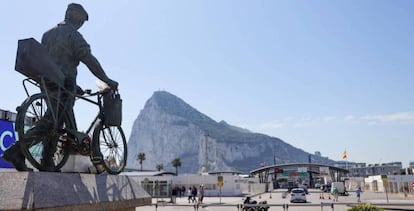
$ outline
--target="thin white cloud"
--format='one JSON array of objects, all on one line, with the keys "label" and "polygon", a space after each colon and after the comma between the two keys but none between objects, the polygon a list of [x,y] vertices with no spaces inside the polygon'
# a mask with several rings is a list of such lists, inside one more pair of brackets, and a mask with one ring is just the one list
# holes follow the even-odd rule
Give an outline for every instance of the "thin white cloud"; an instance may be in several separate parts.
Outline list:
[{"label": "thin white cloud", "polygon": [[403,124],[414,123],[414,111],[410,111],[408,112],[397,112],[389,114],[374,114],[364,115],[358,116],[349,114],[343,117],[337,117],[328,115],[321,117],[317,117],[308,115],[300,117],[295,117],[291,116],[282,118],[280,120],[276,120],[261,124],[259,128],[268,130],[284,128],[288,127],[295,128],[300,128],[312,126],[316,125],[320,125],[335,122],[340,123],[341,121],[344,123],[359,123],[361,124],[365,122],[369,125],[382,124]]},{"label": "thin white cloud", "polygon": [[327,117],[323,117],[323,121],[326,122],[330,122],[336,119],[336,117],[332,116],[325,116]]},{"label": "thin white cloud", "polygon": [[344,117],[344,120],[347,121],[352,121],[356,119],[356,117],[352,115],[348,115]]},{"label": "thin white cloud", "polygon": [[303,121],[305,122],[309,122],[314,121],[315,117],[314,119],[312,116],[306,115],[308,116],[303,117],[302,120]]},{"label": "thin white cloud", "polygon": [[366,120],[371,121],[382,123],[403,123],[414,122],[414,111],[411,111],[407,112],[399,112],[388,114],[371,114],[363,116],[362,119]]}]

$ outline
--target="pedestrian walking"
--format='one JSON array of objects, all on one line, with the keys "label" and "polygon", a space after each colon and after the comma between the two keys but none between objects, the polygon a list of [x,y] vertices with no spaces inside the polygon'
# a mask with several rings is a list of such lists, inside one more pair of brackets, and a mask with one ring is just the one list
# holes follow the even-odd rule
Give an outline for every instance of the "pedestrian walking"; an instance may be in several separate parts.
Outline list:
[{"label": "pedestrian walking", "polygon": [[198,203],[201,204],[202,204],[204,196],[204,186],[202,183],[199,188],[199,199]]},{"label": "pedestrian walking", "polygon": [[333,200],[334,202],[338,202],[338,191],[337,187],[334,187],[332,191],[333,196]]},{"label": "pedestrian walking", "polygon": [[197,189],[194,185],[192,188],[192,202],[195,203],[197,199],[196,200],[197,194]]},{"label": "pedestrian walking", "polygon": [[356,191],[357,199],[358,204],[360,201],[361,203],[360,197],[361,193],[361,189],[359,186]]},{"label": "pedestrian walking", "polygon": [[184,196],[185,196],[185,192],[186,188],[183,186],[182,185],[180,192],[181,190],[181,195]]},{"label": "pedestrian walking", "polygon": [[177,187],[174,187],[172,190],[171,202],[175,204],[176,203],[177,191]]},{"label": "pedestrian walking", "polygon": [[189,204],[192,199],[192,189],[190,186],[188,189],[188,202]]}]

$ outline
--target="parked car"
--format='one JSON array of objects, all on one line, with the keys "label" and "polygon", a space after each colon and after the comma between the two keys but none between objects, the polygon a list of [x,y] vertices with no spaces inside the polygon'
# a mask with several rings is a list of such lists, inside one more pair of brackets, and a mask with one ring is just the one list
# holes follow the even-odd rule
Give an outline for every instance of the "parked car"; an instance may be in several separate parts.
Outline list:
[{"label": "parked car", "polygon": [[300,202],[306,203],[307,202],[305,190],[301,188],[295,188],[291,190],[291,196],[290,201],[291,203]]}]

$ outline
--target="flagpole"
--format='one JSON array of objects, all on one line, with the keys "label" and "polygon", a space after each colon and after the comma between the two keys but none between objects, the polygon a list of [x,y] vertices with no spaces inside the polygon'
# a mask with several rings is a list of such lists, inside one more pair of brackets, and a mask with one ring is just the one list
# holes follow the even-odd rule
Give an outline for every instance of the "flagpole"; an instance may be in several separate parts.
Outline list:
[{"label": "flagpole", "polygon": [[348,161],[347,156],[348,158],[347,153],[345,148],[343,155],[343,159],[345,159],[346,167],[347,171],[348,169]]},{"label": "flagpole", "polygon": [[349,173],[348,160],[348,156],[345,148],[346,158],[346,168],[348,171],[347,177]]},{"label": "flagpole", "polygon": [[346,169],[349,170],[348,167],[348,160],[346,156]]}]

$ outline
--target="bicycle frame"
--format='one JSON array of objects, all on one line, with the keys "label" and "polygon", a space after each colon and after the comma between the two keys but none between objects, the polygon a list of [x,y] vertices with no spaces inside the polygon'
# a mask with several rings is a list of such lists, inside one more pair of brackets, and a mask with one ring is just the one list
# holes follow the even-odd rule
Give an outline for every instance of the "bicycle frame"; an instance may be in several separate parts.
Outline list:
[{"label": "bicycle frame", "polygon": [[[102,93],[99,91],[92,93],[91,90],[85,90],[86,96],[80,95],[76,93],[74,94],[68,90],[63,87],[59,87],[58,92],[59,97],[62,93],[61,88],[68,92],[65,93],[72,95],[72,97],[75,97],[75,102],[78,100],[83,100],[92,104],[96,105],[99,109],[98,113],[93,120],[86,131],[86,134],[90,134],[90,132],[94,129],[98,122],[98,120],[102,120],[103,116]],[[23,85],[25,92],[28,97],[31,95],[28,88],[26,84],[29,83],[38,88],[47,95],[46,96],[48,107],[51,111],[54,122],[54,126],[57,127],[58,120],[59,106],[56,111],[55,109],[51,109],[52,105],[51,98],[49,94],[51,92],[47,88],[44,78],[41,78],[41,82],[39,83],[29,78],[23,79]],[[75,119],[70,119],[72,126],[68,127],[71,129],[78,129],[73,126],[77,124]],[[97,96],[97,100],[93,100],[88,98]],[[57,97],[58,105],[61,98]],[[65,111],[65,108],[61,109]]]},{"label": "bicycle frame", "polygon": [[[99,92],[96,92],[94,93],[87,93],[87,96],[78,95],[77,93],[76,97],[77,99],[75,100],[83,100],[95,105],[99,107],[99,111],[97,115],[95,117],[86,131],[87,134],[91,134],[90,133],[95,127],[98,122],[98,120],[101,120],[103,116],[102,96],[103,95]],[[88,98],[89,97],[94,97],[92,96],[97,96],[97,100],[95,101]]]}]

